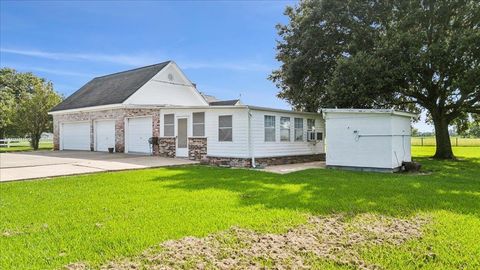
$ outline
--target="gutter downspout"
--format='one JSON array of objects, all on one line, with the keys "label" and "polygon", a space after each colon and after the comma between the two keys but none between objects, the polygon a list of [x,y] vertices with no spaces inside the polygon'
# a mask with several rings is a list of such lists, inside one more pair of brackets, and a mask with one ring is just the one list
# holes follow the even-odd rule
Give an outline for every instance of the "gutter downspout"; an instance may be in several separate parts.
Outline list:
[{"label": "gutter downspout", "polygon": [[251,164],[253,168],[256,168],[255,158],[254,154],[254,150],[251,135],[251,121],[252,115],[249,107],[248,110],[247,109],[248,117],[248,142],[249,154],[251,158]]}]

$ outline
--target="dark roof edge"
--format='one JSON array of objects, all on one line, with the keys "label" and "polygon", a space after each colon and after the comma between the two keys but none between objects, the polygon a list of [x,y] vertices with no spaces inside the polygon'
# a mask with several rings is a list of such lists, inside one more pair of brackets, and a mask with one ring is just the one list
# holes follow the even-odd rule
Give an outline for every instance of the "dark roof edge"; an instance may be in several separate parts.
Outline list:
[{"label": "dark roof edge", "polygon": [[[168,60],[163,62],[150,65],[146,66],[144,66],[127,70],[117,72],[100,76],[96,77],[95,77],[91,80],[98,78],[102,78],[106,77],[120,74],[128,72],[132,72],[133,71],[138,70],[155,66],[160,65],[165,65],[165,66],[174,61],[170,60]],[[163,68],[162,69],[163,71]]]}]

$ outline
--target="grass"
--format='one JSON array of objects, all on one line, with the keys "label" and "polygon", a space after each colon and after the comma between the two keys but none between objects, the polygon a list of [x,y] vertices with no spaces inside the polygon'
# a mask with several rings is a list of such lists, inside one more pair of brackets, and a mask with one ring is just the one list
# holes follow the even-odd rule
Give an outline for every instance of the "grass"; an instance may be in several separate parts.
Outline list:
[{"label": "grass", "polygon": [[[480,146],[480,138],[467,138],[451,136],[450,139],[452,146]],[[434,136],[428,136],[426,137],[412,137],[411,140],[411,144],[415,146],[434,146],[436,145],[436,141]]]},{"label": "grass", "polygon": [[[202,236],[236,225],[266,232],[281,232],[292,226],[305,222],[308,215],[327,215],[333,213],[346,213],[353,216],[362,213],[375,213],[398,217],[407,217],[421,213],[433,217],[424,239],[411,241],[399,247],[383,246],[362,250],[364,260],[381,265],[387,269],[412,269],[416,268],[437,269],[480,269],[480,147],[460,147],[453,149],[460,161],[436,161],[425,158],[434,153],[434,147],[413,147],[413,153],[430,174],[424,175],[371,173],[334,170],[309,170],[283,175],[240,169],[228,169],[197,166],[154,169],[65,177],[48,180],[2,183],[0,189],[0,269],[55,269],[72,262],[84,261],[96,266],[115,258],[135,255],[156,244],[169,239],[176,239],[191,235]],[[318,266],[334,269],[340,267],[325,261]]]},{"label": "grass", "polygon": [[[0,147],[0,153],[11,152],[34,151],[33,150],[33,149],[28,141],[24,141],[17,143],[13,144],[9,147]],[[41,141],[39,144],[39,150],[52,150],[53,148],[53,142],[51,141]]]}]

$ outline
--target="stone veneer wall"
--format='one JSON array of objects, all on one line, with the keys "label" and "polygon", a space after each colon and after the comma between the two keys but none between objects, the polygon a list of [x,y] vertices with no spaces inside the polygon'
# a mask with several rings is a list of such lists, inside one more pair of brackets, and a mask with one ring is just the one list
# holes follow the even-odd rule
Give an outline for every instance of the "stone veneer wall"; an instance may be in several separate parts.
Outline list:
[{"label": "stone veneer wall", "polygon": [[[263,166],[276,165],[289,164],[309,162],[318,161],[325,161],[325,153],[320,154],[306,155],[286,156],[274,157],[258,158],[254,159],[257,166]],[[208,156],[209,164],[214,165],[220,166],[239,167],[250,167],[252,166],[250,158],[238,158],[218,157],[214,157]]]},{"label": "stone veneer wall", "polygon": [[190,160],[197,160],[199,161],[206,158],[207,154],[207,138],[203,137],[202,138],[198,137],[192,137],[188,138],[188,155]]},{"label": "stone veneer wall", "polygon": [[[124,152],[125,148],[124,141],[125,136],[124,132],[125,128],[125,118],[129,117],[152,116],[152,137],[159,137],[160,133],[160,113],[159,109],[110,109],[112,110],[107,110],[87,112],[79,112],[62,114],[53,116],[54,134],[53,143],[54,141],[54,150],[59,150],[59,124],[63,122],[88,121],[90,122],[90,147],[93,152],[94,148],[94,121],[99,120],[115,120],[115,152]],[[159,151],[158,147],[154,147],[153,152],[154,155],[158,155]]]},{"label": "stone veneer wall", "polygon": [[174,158],[176,155],[176,137],[160,137],[159,140],[159,156],[166,157]]}]

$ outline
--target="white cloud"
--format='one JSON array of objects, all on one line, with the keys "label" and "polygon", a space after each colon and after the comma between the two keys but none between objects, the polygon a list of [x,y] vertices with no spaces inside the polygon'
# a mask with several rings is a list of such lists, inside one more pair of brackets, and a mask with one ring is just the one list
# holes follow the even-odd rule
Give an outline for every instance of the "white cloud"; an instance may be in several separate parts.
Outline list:
[{"label": "white cloud", "polygon": [[151,64],[157,62],[155,61],[160,58],[152,55],[143,54],[133,55],[111,54],[76,53],[49,52],[38,50],[29,50],[6,48],[0,48],[0,52],[5,53],[35,57],[55,60],[70,61],[75,61],[104,62],[133,66],[139,66]]},{"label": "white cloud", "polygon": [[187,62],[179,61],[180,67],[184,69],[222,69],[238,71],[249,71],[268,72],[273,71],[274,67],[267,65],[255,63],[243,62],[217,62],[213,61],[205,62]]},{"label": "white cloud", "polygon": [[3,67],[7,67],[19,70],[25,72],[31,72],[35,71],[59,75],[73,76],[84,77],[93,77],[93,75],[91,74],[84,73],[72,71],[56,69],[46,68],[41,67],[29,66],[20,65],[9,63],[2,63],[1,66]]},{"label": "white cloud", "polygon": [[[160,62],[166,59],[158,53],[124,54],[108,54],[86,53],[49,52],[40,50],[29,50],[9,48],[0,48],[0,53],[13,54],[33,57],[63,61],[77,61],[100,62],[104,62],[131,66],[135,67],[148,65]],[[272,66],[254,62],[240,61],[225,61],[203,60],[196,61],[188,60],[187,61],[177,60],[182,69],[221,69],[237,71],[245,71],[268,72],[276,68]]]}]

